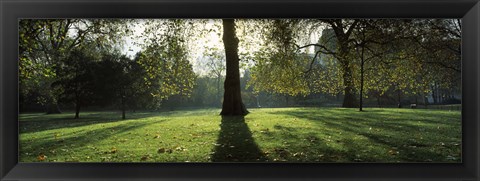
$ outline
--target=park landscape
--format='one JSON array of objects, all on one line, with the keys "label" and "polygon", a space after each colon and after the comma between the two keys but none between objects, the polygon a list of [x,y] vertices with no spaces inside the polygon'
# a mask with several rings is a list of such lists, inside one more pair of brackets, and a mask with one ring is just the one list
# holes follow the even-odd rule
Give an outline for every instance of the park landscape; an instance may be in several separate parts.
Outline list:
[{"label": "park landscape", "polygon": [[19,25],[19,162],[275,162],[324,163],[458,163],[462,162],[461,75],[461,21],[457,19],[21,19]]}]

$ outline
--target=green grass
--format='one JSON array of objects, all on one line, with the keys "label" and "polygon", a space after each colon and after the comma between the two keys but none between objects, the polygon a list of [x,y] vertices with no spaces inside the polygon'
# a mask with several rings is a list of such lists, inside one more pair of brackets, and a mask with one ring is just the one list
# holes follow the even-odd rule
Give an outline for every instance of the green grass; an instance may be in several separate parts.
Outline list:
[{"label": "green grass", "polygon": [[74,113],[67,113],[54,115],[36,114],[20,114],[20,162],[213,162],[261,161],[314,162],[461,162],[461,111],[387,108],[368,108],[363,112],[359,112],[355,109],[335,108],[262,108],[260,109],[248,109],[251,113],[244,117],[220,117],[218,109],[206,109],[164,112],[149,112],[127,113],[127,120],[121,120],[118,112],[95,112],[81,113],[81,119],[72,119]]}]

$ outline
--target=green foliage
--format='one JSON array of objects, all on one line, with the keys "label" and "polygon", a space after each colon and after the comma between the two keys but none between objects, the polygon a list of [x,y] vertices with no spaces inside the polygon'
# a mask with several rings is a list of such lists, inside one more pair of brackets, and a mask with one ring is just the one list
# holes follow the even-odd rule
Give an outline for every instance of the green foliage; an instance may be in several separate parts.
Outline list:
[{"label": "green foliage", "polygon": [[130,108],[136,108],[137,104],[144,99],[145,91],[143,88],[143,77],[146,73],[135,60],[132,60],[126,56],[115,53],[107,53],[102,56],[102,60],[97,63],[95,76],[96,84],[96,91],[97,105],[107,106],[108,105],[114,105],[118,106],[125,102]]},{"label": "green foliage", "polygon": [[91,46],[101,49],[112,49],[120,42],[115,41],[127,33],[124,27],[126,20],[100,19],[22,19],[19,23],[19,73],[21,93],[24,95],[38,94],[37,101],[42,104],[56,104],[61,90],[57,90],[53,88],[52,84],[62,78],[57,75],[63,59],[66,59],[72,49]]},{"label": "green foliage", "polygon": [[57,65],[57,69],[58,79],[51,86],[56,87],[62,90],[61,95],[61,101],[70,103],[77,104],[84,106],[91,104],[95,97],[95,88],[96,88],[94,80],[97,72],[94,71],[96,67],[94,55],[84,49],[74,49],[68,54],[62,62]]},{"label": "green foliage", "polygon": [[256,62],[256,66],[251,68],[252,74],[251,73],[252,78],[251,79],[250,86],[253,86],[256,92],[262,91],[266,91],[272,93],[276,93],[292,95],[296,95],[300,94],[303,95],[308,94],[309,91],[307,86],[307,82],[303,76],[303,71],[305,66],[301,66],[301,62],[305,62],[308,61],[308,57],[303,57],[299,55],[289,56],[283,56],[280,54],[274,54],[268,55],[262,54],[258,54],[255,58]]},{"label": "green foliage", "polygon": [[307,82],[304,76],[303,72],[309,59],[309,57],[297,51],[296,43],[299,32],[296,31],[295,26],[298,22],[297,20],[284,19],[280,20],[273,20],[269,21],[264,29],[264,43],[261,49],[254,54],[254,62],[255,66],[251,68],[251,79],[250,86],[253,86],[255,91],[266,91],[272,93],[277,93],[291,95],[305,95],[309,93]]},{"label": "green foliage", "polygon": [[[341,96],[350,88],[353,97],[358,97],[361,84],[364,98],[385,96],[389,100],[398,93],[404,96],[424,97],[429,95],[446,97],[461,92],[461,51],[460,47],[461,35],[461,21],[453,19],[423,19],[407,20],[385,19],[244,19],[235,20],[238,40],[241,69],[249,71],[249,77],[242,79],[242,96],[249,102],[257,102],[260,94],[281,99],[291,97],[311,97],[316,95]],[[71,57],[73,51],[80,50],[96,64],[94,80],[97,88],[95,92],[102,95],[96,102],[103,105],[118,105],[119,100],[127,101],[130,108],[158,108],[167,101],[183,104],[196,100],[199,105],[213,105],[212,101],[220,104],[225,70],[224,51],[221,45],[221,20],[157,19],[135,20],[91,19],[46,19],[32,20],[24,19],[19,22],[19,69],[21,100],[44,105],[55,103],[72,103],[66,99],[73,94],[65,80],[71,80],[82,59]],[[145,30],[141,35],[135,34],[143,41],[138,44],[143,49],[131,60],[119,53],[125,44],[121,40],[133,33],[139,27]],[[198,57],[204,62],[198,68],[204,71],[196,75],[191,64]],[[213,42],[208,42],[205,38],[211,38]],[[196,98],[192,98],[194,91]]]},{"label": "green foliage", "polygon": [[[320,53],[315,61],[311,66],[311,71],[306,74],[309,81],[310,79],[309,85],[311,92],[318,93],[324,93],[332,95],[336,95],[343,92],[343,88],[342,71],[339,63],[336,58],[333,54],[328,54]],[[318,43],[332,50],[336,49],[337,45],[335,35],[332,29],[326,29],[322,31],[322,35],[319,40]],[[315,52],[321,51],[321,49],[316,47]]]},{"label": "green foliage", "polygon": [[186,43],[186,37],[188,37],[188,29],[186,26],[191,25],[186,20],[171,19],[170,20],[152,21],[147,21],[149,25],[145,32],[149,39],[144,51],[138,56],[138,62],[146,71],[145,83],[156,103],[155,107],[159,107],[162,100],[167,99],[173,95],[190,96],[195,82],[195,75],[193,71],[193,68],[188,59],[188,53]]},{"label": "green foliage", "polygon": [[178,95],[189,96],[193,87],[195,76],[192,67],[188,61],[189,60],[183,59],[186,57],[181,57],[181,59],[174,59],[167,57],[162,56],[163,53],[157,51],[158,49],[154,50],[147,50],[140,55],[138,59],[139,64],[146,70],[146,77],[144,77],[145,83],[147,88],[152,96],[156,100],[160,101],[169,97],[173,95]]},{"label": "green foliage", "polygon": [[[400,91],[401,95],[424,96],[438,89],[442,89],[459,92],[458,88],[460,83],[460,30],[461,22],[453,19],[445,20],[399,20],[373,19],[351,20],[325,19],[323,20],[264,20],[264,26],[260,26],[263,34],[261,49],[255,52],[252,79],[249,83],[257,91],[293,95],[308,95],[314,93],[320,93],[334,95],[345,91],[347,86],[352,86],[353,90],[359,91],[362,84],[364,95],[371,95],[382,96],[393,91]],[[306,37],[304,28],[308,28],[311,32],[322,31],[318,43],[305,46],[306,47],[315,46],[315,58],[306,56],[302,57],[301,52],[296,45]],[[350,72],[351,76],[345,77]]]},{"label": "green foliage", "polygon": [[[198,77],[196,78],[196,82],[194,86],[191,98],[194,106],[213,107],[220,107],[222,102],[223,96],[223,85],[220,86],[220,90],[218,90],[218,79],[204,76],[202,77]],[[223,83],[224,78],[221,78],[220,82]]]}]

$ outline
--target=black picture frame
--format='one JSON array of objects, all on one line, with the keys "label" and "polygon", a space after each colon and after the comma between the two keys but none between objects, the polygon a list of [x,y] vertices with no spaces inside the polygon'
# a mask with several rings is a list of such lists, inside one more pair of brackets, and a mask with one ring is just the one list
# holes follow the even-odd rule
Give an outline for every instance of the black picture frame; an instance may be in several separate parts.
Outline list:
[{"label": "black picture frame", "polygon": [[[478,0],[304,0],[146,0],[36,0],[0,0],[0,71],[0,180],[436,180],[475,181],[480,179],[480,164],[479,123],[480,85],[479,73],[480,67],[480,4]],[[320,163],[316,164],[310,163],[106,163],[18,163],[18,18],[461,18],[463,22],[462,33],[462,148],[462,163],[443,164],[429,163],[402,163],[398,164],[372,163]]]}]

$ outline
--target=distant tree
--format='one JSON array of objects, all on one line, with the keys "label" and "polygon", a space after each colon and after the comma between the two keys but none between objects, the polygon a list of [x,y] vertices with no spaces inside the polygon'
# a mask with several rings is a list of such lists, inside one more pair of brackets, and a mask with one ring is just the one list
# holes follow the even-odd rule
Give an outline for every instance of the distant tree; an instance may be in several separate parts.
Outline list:
[{"label": "distant tree", "polygon": [[126,111],[128,107],[135,107],[136,100],[140,99],[140,95],[142,94],[143,71],[137,63],[124,55],[121,55],[117,53],[112,53],[104,55],[98,67],[96,76],[97,84],[97,92],[99,96],[99,99],[103,105],[118,105],[122,113],[122,119],[126,119]]},{"label": "distant tree", "polygon": [[57,75],[59,78],[51,86],[58,87],[62,90],[61,94],[61,100],[74,103],[75,107],[75,119],[79,118],[81,108],[90,105],[94,102],[95,98],[95,84],[94,80],[95,74],[94,70],[96,65],[95,63],[96,59],[94,55],[86,49],[73,49],[65,58],[62,64],[58,64],[58,68]]},{"label": "distant tree", "polygon": [[100,19],[24,19],[20,21],[19,34],[20,61],[19,65],[20,85],[24,92],[30,90],[42,90],[41,94],[38,98],[41,103],[46,106],[46,113],[61,113],[57,102],[60,92],[58,89],[53,89],[52,83],[57,82],[58,63],[74,49],[85,45],[109,48],[117,43],[118,38],[128,32],[128,28],[124,28],[126,20]]},{"label": "distant tree", "polygon": [[217,93],[217,80],[214,78],[206,76],[200,76],[196,78],[196,82],[192,93],[192,100],[196,106],[218,107],[220,101]]},{"label": "distant tree", "polygon": [[[310,92],[318,92],[318,90],[312,88],[316,87],[331,93],[336,92],[337,87],[342,87],[344,99],[341,107],[358,107],[355,88],[353,52],[354,48],[352,33],[358,24],[358,20],[344,19],[297,20],[285,19],[283,20],[272,20],[268,25],[263,28],[266,39],[265,49],[260,50],[255,58],[255,68],[252,68],[252,81],[259,83],[264,82],[263,85],[258,86],[279,92],[283,92],[289,95],[294,95],[301,94],[306,95]],[[332,30],[328,32],[334,36],[323,36],[330,38],[317,43],[309,43],[309,36],[311,32],[320,29],[324,29],[326,27]],[[331,74],[323,73],[322,69],[328,70],[333,73],[341,75],[341,83],[330,88],[319,87],[318,85],[327,85],[329,80],[334,79]],[[315,47],[315,51],[313,57],[309,56],[308,51],[304,51],[310,47]],[[326,63],[334,65],[335,71],[330,71],[332,67],[326,67]],[[264,79],[269,81],[261,81],[260,77],[271,77]],[[265,52],[271,52],[271,55],[265,54]],[[315,61],[323,61],[319,64]],[[312,78],[318,81],[311,81]],[[331,60],[336,61],[331,64]],[[322,57],[324,54],[329,56]],[[320,77],[311,77],[315,75]]]},{"label": "distant tree", "polygon": [[215,78],[216,80],[216,91],[217,89],[216,98],[215,98],[218,102],[218,104],[220,104],[221,98],[222,93],[220,92],[224,89],[221,86],[221,82],[225,75],[226,65],[225,58],[224,54],[216,51],[210,52],[207,56],[206,68],[209,69],[209,74]]},{"label": "distant tree", "polygon": [[151,96],[150,107],[155,108],[159,108],[162,102],[175,96],[181,99],[176,102],[181,102],[183,97],[189,97],[192,92],[196,77],[189,59],[189,52],[187,48],[189,41],[191,26],[193,26],[188,20],[176,19],[147,21],[147,27],[144,33],[148,38],[145,42],[144,49],[138,57],[137,63],[145,70],[146,76],[144,77],[145,83],[145,87]]},{"label": "distant tree", "polygon": [[429,85],[430,91],[434,103],[440,103],[451,96],[452,92],[461,92],[460,88],[461,82],[461,32],[462,24],[460,19],[428,19],[426,20],[417,20],[412,22],[417,26],[412,26],[412,32],[417,32],[409,37],[411,42],[417,47],[415,51],[418,56],[421,52],[424,58],[419,63],[423,65],[424,69],[428,69],[431,74],[425,77],[430,77]]},{"label": "distant tree", "polygon": [[375,74],[382,71],[378,70],[384,68],[390,65],[387,55],[394,51],[393,50],[394,44],[397,43],[393,37],[385,32],[389,31],[391,22],[386,20],[362,19],[352,33],[355,53],[358,60],[360,77],[358,81],[359,91],[359,111],[362,111],[364,102],[365,92],[374,90],[377,91],[384,89],[383,87],[375,83],[379,81],[386,81],[384,80],[380,80],[384,75]]}]

